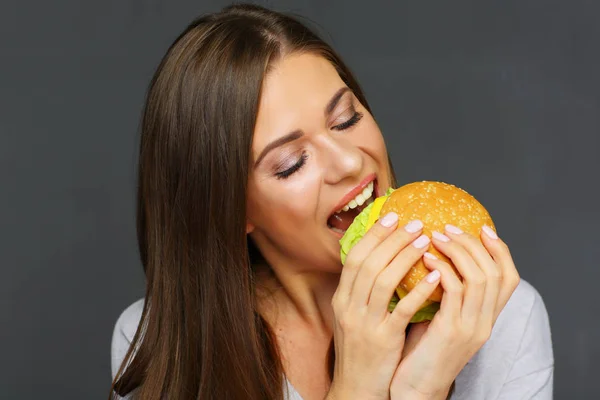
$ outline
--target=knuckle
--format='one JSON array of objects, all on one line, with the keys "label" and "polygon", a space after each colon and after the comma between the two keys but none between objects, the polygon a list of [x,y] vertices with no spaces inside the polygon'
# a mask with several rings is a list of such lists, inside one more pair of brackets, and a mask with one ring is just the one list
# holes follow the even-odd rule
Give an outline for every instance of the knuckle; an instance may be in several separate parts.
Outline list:
[{"label": "knuckle", "polygon": [[436,259],[437,265],[442,273],[443,274],[450,274],[454,273],[453,268],[449,263],[440,259],[438,259],[437,261]]},{"label": "knuckle", "polygon": [[467,232],[463,232],[463,234],[459,235],[456,239],[465,244],[472,245],[481,245],[481,244],[480,240],[474,237],[474,236]]},{"label": "knuckle", "polygon": [[511,280],[511,287],[516,288],[520,283],[521,279],[519,274],[517,273],[516,272]]},{"label": "knuckle", "polygon": [[485,275],[477,273],[478,274],[473,274],[473,276],[469,278],[468,282],[471,286],[482,287],[480,286],[485,286],[487,281]]},{"label": "knuckle", "polygon": [[517,271],[515,270],[508,272],[503,275],[502,280],[503,285],[510,287],[515,288],[519,285],[521,279]]},{"label": "knuckle", "polygon": [[372,235],[373,236],[380,241],[382,241],[387,237],[389,233],[388,229],[385,228],[379,224],[375,224],[369,231]]},{"label": "knuckle", "polygon": [[502,280],[503,276],[500,270],[499,269],[494,267],[495,268],[490,269],[488,273],[487,274],[487,278],[489,281],[498,282]]},{"label": "knuckle", "polygon": [[507,253],[511,253],[510,252],[508,245],[505,242],[500,239],[499,238],[496,242],[495,240],[496,247],[497,247],[499,251]]},{"label": "knuckle", "polygon": [[449,254],[453,254],[457,252],[461,248],[459,243],[455,240],[450,240],[449,242],[445,242],[441,243],[445,246],[444,252],[446,252]]},{"label": "knuckle", "polygon": [[390,290],[392,286],[395,286],[393,282],[389,279],[382,273],[380,277],[376,280],[373,286],[373,292],[376,293],[388,290],[389,288]]},{"label": "knuckle", "polygon": [[461,284],[457,284],[455,285],[454,285],[447,290],[449,294],[457,296],[462,296],[464,292],[464,286]]},{"label": "knuckle", "polygon": [[344,264],[344,268],[342,270],[342,274],[355,269],[357,268],[357,264],[355,261],[355,257],[356,252],[352,250],[356,250],[355,249],[354,247],[353,249],[351,249],[347,256]]},{"label": "knuckle", "polygon": [[375,260],[373,256],[370,256],[364,261],[362,267],[359,269],[364,270],[367,275],[371,276],[376,273],[381,269],[380,267],[380,263]]},{"label": "knuckle", "polygon": [[478,236],[476,236],[468,232],[465,232],[465,237],[469,239],[471,241],[475,243],[477,243],[481,244],[481,241]]},{"label": "knuckle", "polygon": [[342,331],[347,332],[353,329],[354,325],[355,325],[353,317],[347,314],[341,316],[338,320],[338,324]]},{"label": "knuckle", "polygon": [[401,305],[401,302],[399,302],[394,311],[398,318],[402,320],[407,320],[411,319],[414,314],[406,305]]},{"label": "knuckle", "polygon": [[[403,229],[399,229],[392,233],[390,237],[396,247],[404,249],[413,240],[411,234],[410,234]],[[408,247],[413,247],[414,249],[414,246],[410,246]]]},{"label": "knuckle", "polygon": [[431,291],[429,288],[428,284],[425,279],[422,279],[411,291],[411,292],[415,292],[418,296],[419,297],[428,297]]},{"label": "knuckle", "polygon": [[451,241],[448,246],[447,253],[448,253],[448,257],[452,260],[458,260],[465,257],[470,257],[469,253],[463,245],[455,241]]}]

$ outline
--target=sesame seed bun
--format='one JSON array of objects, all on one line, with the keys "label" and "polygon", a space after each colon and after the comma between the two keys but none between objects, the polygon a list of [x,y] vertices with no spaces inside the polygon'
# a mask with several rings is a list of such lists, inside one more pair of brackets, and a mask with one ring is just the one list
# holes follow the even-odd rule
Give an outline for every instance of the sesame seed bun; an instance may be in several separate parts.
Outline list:
[{"label": "sesame seed bun", "polygon": [[[446,224],[451,224],[472,235],[479,239],[482,226],[487,225],[495,230],[493,222],[487,210],[471,195],[462,189],[447,183],[431,181],[425,181],[407,184],[393,191],[382,206],[379,215],[383,216],[391,211],[398,214],[399,220],[398,227],[400,229],[409,222],[416,219],[420,220],[424,223],[423,233],[431,238],[432,231],[444,232]],[[421,258],[411,269],[401,282],[399,287],[407,292],[411,290],[430,272],[424,265]],[[455,271],[459,275],[453,263],[443,254],[431,244],[428,251],[440,259],[450,264]],[[437,302],[441,301],[443,291],[440,285],[430,297],[431,301]]]}]

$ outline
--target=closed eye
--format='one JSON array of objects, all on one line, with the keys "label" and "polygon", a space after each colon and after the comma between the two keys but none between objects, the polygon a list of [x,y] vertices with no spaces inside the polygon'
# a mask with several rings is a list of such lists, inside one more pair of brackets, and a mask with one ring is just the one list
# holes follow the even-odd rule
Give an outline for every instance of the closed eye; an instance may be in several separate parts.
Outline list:
[{"label": "closed eye", "polygon": [[357,111],[355,111],[355,112],[351,118],[344,122],[332,127],[332,129],[340,131],[348,129],[353,126],[357,124],[363,116],[363,114]]},{"label": "closed eye", "polygon": [[291,175],[302,168],[305,164],[308,157],[307,153],[303,153],[300,158],[294,165],[287,169],[283,171],[276,172],[275,174],[278,180],[279,179],[285,179],[289,177]]}]

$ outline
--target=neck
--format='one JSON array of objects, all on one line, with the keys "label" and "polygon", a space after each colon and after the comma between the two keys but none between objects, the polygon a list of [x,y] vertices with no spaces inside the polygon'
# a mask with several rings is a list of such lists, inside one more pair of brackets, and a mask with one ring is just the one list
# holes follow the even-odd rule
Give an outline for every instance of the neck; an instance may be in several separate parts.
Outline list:
[{"label": "neck", "polygon": [[331,306],[331,300],[339,282],[339,273],[315,271],[308,271],[297,266],[270,262],[270,266],[261,266],[257,268],[257,289],[259,310],[263,316],[272,326],[293,325],[301,324],[310,327],[310,329],[331,335],[333,331],[333,312]]}]

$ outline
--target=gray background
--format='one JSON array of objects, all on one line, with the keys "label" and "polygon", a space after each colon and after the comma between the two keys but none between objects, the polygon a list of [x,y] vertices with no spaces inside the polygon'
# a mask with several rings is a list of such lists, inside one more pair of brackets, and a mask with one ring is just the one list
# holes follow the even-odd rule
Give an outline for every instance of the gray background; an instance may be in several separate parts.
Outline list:
[{"label": "gray background", "polygon": [[[600,92],[600,2],[591,0],[466,2],[441,0],[384,2],[316,1],[259,2],[305,15],[319,25],[359,77],[385,135],[401,182],[432,179],[454,183],[473,193],[489,209],[503,238],[508,242],[523,277],[542,293],[551,316],[556,360],[555,394],[558,399],[598,398],[600,339],[599,307],[597,302],[599,245],[598,240]],[[73,1],[21,0],[0,3],[0,293],[0,399],[105,399],[110,381],[110,341],[114,322],[124,308],[143,294],[143,275],[137,255],[134,225],[134,194],[138,121],[146,86],[161,56],[178,33],[199,13],[218,10],[226,1],[122,0]]]}]

